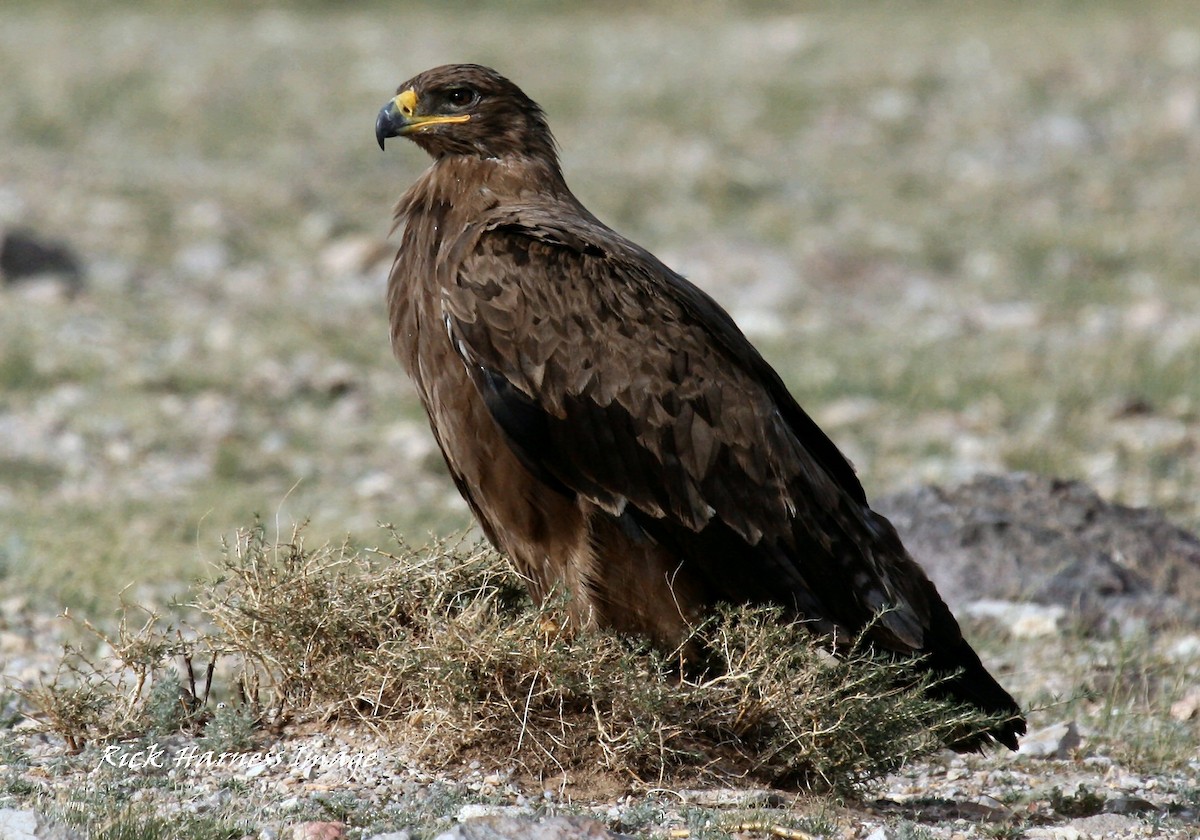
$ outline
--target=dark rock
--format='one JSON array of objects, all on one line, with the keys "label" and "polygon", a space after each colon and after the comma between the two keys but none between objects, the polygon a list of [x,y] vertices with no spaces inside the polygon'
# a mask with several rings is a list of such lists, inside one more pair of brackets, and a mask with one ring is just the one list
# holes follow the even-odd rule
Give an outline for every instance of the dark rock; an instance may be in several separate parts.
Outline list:
[{"label": "dark rock", "polygon": [[980,477],[954,488],[925,487],[879,499],[873,506],[893,522],[910,551],[930,575],[953,610],[983,598],[1063,605],[1086,630],[1104,631],[1133,619],[1153,629],[1182,622],[1200,624],[1200,538],[1172,524],[1155,510],[1131,508],[1107,502],[1082,483],[1024,474]]},{"label": "dark rock", "polygon": [[4,232],[0,242],[0,280],[7,285],[37,277],[54,276],[73,293],[79,291],[82,285],[83,274],[80,262],[74,251],[64,242],[42,238],[29,230],[15,228]]},{"label": "dark rock", "polygon": [[1104,805],[1104,813],[1120,815],[1137,815],[1154,812],[1160,810],[1155,804],[1145,799],[1134,796],[1122,796],[1107,799]]}]

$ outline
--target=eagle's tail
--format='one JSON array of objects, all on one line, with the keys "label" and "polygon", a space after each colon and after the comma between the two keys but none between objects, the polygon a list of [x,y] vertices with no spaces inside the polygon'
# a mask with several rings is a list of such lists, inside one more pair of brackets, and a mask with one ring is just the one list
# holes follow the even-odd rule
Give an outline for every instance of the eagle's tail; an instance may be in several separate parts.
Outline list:
[{"label": "eagle's tail", "polygon": [[[995,741],[1015,751],[1018,747],[1018,737],[1026,732],[1026,723],[1018,704],[987,670],[974,650],[963,636],[960,626],[933,583],[904,547],[893,525],[884,517],[868,508],[864,511],[880,555],[886,560],[873,564],[892,577],[892,589],[909,595],[894,617],[886,613],[881,616],[884,631],[890,630],[902,640],[915,646],[913,653],[922,657],[922,666],[938,676],[940,680],[929,690],[933,696],[966,704],[1000,719],[992,729],[951,740],[949,746],[959,752],[979,751]],[[913,603],[921,605],[914,610]]]},{"label": "eagle's tail", "polygon": [[935,673],[952,675],[935,686],[932,691],[933,695],[969,704],[988,714],[999,716],[1001,720],[990,730],[955,740],[948,745],[957,752],[980,752],[994,740],[1014,751],[1018,749],[1018,737],[1026,733],[1026,722],[1016,701],[985,668],[976,652],[962,636],[956,620],[939,597],[935,596],[931,638],[937,640],[924,661]]}]

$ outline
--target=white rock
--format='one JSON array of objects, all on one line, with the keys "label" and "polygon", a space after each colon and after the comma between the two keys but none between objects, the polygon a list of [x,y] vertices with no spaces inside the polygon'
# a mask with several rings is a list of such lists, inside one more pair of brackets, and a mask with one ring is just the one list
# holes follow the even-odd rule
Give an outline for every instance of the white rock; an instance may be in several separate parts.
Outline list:
[{"label": "white rock", "polygon": [[1166,652],[1168,657],[1175,661],[1186,661],[1200,657],[1200,635],[1190,634],[1182,637],[1173,642]]},{"label": "white rock", "polygon": [[1069,826],[1055,826],[1057,827],[1036,828],[1030,830],[1024,835],[1029,840],[1092,840],[1088,836],[1083,834],[1076,828]]},{"label": "white rock", "polygon": [[871,116],[882,122],[897,122],[910,116],[914,110],[915,102],[912,96],[906,91],[895,88],[885,88],[872,95],[867,103],[867,109]]},{"label": "white rock", "polygon": [[1190,67],[1200,62],[1200,35],[1194,29],[1182,28],[1170,32],[1164,40],[1163,51],[1168,62],[1177,67]]},{"label": "white rock", "polygon": [[37,840],[38,818],[34,811],[5,808],[0,810],[0,837],[4,840]]},{"label": "white rock", "polygon": [[1058,632],[1059,624],[1066,614],[1065,608],[1060,605],[1045,605],[997,600],[981,600],[968,604],[964,612],[971,617],[993,619],[1004,625],[1014,638],[1035,638],[1053,635]]},{"label": "white rock", "polygon": [[1184,697],[1172,704],[1170,708],[1170,715],[1176,720],[1182,722],[1190,720],[1200,715],[1200,686],[1192,686],[1186,693]]},{"label": "white rock", "polygon": [[684,802],[705,807],[729,808],[731,807],[746,808],[766,806],[778,799],[779,795],[774,791],[763,789],[716,788],[710,789],[680,790],[676,793]]},{"label": "white rock", "polygon": [[1038,758],[1067,758],[1082,745],[1083,741],[1075,722],[1071,721],[1052,725],[1030,733],[1023,738],[1017,755]]},{"label": "white rock", "polygon": [[328,274],[335,277],[360,274],[364,274],[380,261],[391,256],[395,247],[373,236],[357,235],[350,235],[338,239],[323,250],[320,255],[320,262],[323,270]]},{"label": "white rock", "polygon": [[734,309],[733,317],[745,334],[753,338],[764,339],[776,338],[785,335],[787,331],[785,320],[775,312],[749,307]]},{"label": "white rock", "polygon": [[301,780],[310,781],[316,778],[318,774],[317,770],[314,764],[309,762],[294,766],[291,772],[292,776]]},{"label": "white rock", "polygon": [[863,422],[877,416],[880,410],[879,401],[871,397],[859,396],[847,396],[832,400],[821,407],[819,413],[822,425],[833,426],[843,426]]},{"label": "white rock", "polygon": [[177,271],[192,278],[205,279],[214,277],[227,267],[230,259],[228,249],[222,242],[214,240],[194,243],[182,248],[176,255],[174,263]]},{"label": "white rock", "polygon": [[270,766],[268,762],[259,762],[247,767],[244,773],[245,778],[255,778],[263,774]]},{"label": "white rock", "polygon": [[530,810],[519,806],[503,805],[491,805],[480,803],[470,803],[461,807],[456,816],[457,822],[465,822],[472,819],[483,817],[503,816],[514,817],[530,815]]}]

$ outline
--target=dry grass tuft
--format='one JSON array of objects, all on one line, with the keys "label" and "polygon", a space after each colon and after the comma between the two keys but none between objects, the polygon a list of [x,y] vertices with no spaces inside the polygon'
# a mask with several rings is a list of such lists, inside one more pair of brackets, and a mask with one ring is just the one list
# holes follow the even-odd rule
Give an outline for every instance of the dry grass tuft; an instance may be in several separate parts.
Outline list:
[{"label": "dry grass tuft", "polygon": [[[59,680],[25,693],[46,728],[64,735],[73,751],[92,741],[191,731],[234,751],[251,746],[251,727],[264,721],[311,720],[364,722],[384,737],[409,746],[417,757],[443,765],[475,757],[497,767],[518,766],[534,778],[592,776],[598,769],[624,784],[741,779],[783,787],[822,788],[850,792],[953,739],[995,723],[989,717],[927,696],[929,678],[916,675],[911,665],[878,659],[862,649],[834,658],[799,625],[782,623],[772,610],[729,609],[696,629],[688,644],[708,652],[705,674],[692,674],[678,652],[665,656],[636,641],[604,633],[566,633],[562,600],[540,607],[532,604],[521,581],[498,555],[483,547],[442,542],[416,551],[397,538],[398,550],[358,552],[345,545],[307,549],[298,530],[287,542],[271,543],[260,525],[240,533],[226,551],[218,580],[197,589],[193,603],[213,629],[185,634],[152,614],[138,627],[123,619],[114,638],[102,636],[104,657],[70,651]],[[240,702],[212,713],[205,708],[217,656],[232,661]],[[198,687],[192,659],[208,650],[207,676]]]},{"label": "dry grass tuft", "polygon": [[969,710],[928,698],[910,665],[881,661],[860,650],[840,660],[823,651],[801,626],[781,624],[769,610],[729,610],[694,632],[719,666],[703,677],[681,676],[677,656],[663,656],[633,641],[604,633],[564,633],[561,602],[538,608],[530,602],[522,582],[494,552],[442,542],[418,551],[398,540],[398,551],[359,553],[342,546],[306,549],[298,533],[287,543],[269,544],[260,527],[242,533],[227,552],[222,580],[196,603],[219,628],[219,638],[243,659],[247,694],[299,716],[361,720],[415,747],[426,758],[443,762],[470,756],[502,764],[516,763],[538,778],[598,767],[648,782],[699,776],[741,776],[776,785],[852,789],[942,745],[945,739],[993,722]]}]

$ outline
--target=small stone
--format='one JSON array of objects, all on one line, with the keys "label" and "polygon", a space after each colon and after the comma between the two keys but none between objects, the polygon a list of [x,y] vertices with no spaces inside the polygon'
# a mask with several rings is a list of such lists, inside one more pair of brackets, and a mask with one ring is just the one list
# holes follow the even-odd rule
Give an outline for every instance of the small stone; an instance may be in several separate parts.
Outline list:
[{"label": "small stone", "polygon": [[1192,659],[1200,658],[1200,635],[1192,634],[1188,634],[1177,639],[1170,647],[1167,651],[1167,656],[1176,661],[1186,661]]},{"label": "small stone", "polygon": [[778,805],[782,799],[776,792],[759,789],[743,790],[727,788],[710,789],[686,790],[678,792],[678,796],[685,802],[703,807],[729,807],[746,808]]},{"label": "small stone", "polygon": [[345,824],[338,822],[318,822],[317,821],[296,824],[290,827],[290,840],[339,840],[345,836],[346,828]]},{"label": "small stone", "polygon": [[326,247],[320,254],[320,263],[325,272],[333,276],[341,276],[366,274],[371,268],[385,259],[391,259],[394,247],[376,237],[360,235],[348,235],[337,240]]},{"label": "small stone", "polygon": [[1065,759],[1082,746],[1083,740],[1079,733],[1075,721],[1055,724],[1026,735],[1022,741],[1017,755],[1036,758],[1052,758]]},{"label": "small stone", "polygon": [[248,779],[252,778],[256,778],[266,772],[270,765],[266,762],[259,762],[247,767],[244,772],[244,777]]},{"label": "small stone", "polygon": [[1084,837],[1079,830],[1069,826],[1058,826],[1056,827],[1034,828],[1028,830],[1024,836],[1029,840],[1084,840]]},{"label": "small stone", "polygon": [[880,411],[879,401],[873,398],[865,396],[845,396],[830,401],[822,407],[819,419],[822,425],[835,426],[843,426],[852,425],[870,420],[878,415]]},{"label": "small stone", "polygon": [[457,822],[462,822],[485,817],[516,817],[529,815],[528,809],[513,805],[492,805],[480,803],[470,803],[461,807],[456,815]]},{"label": "small stone", "polygon": [[33,641],[25,635],[20,633],[5,630],[0,632],[0,653],[8,654],[27,653],[34,649]]},{"label": "small stone", "polygon": [[1181,722],[1189,721],[1200,715],[1200,686],[1193,686],[1187,692],[1185,696],[1171,705],[1170,712],[1172,718]]},{"label": "small stone", "polygon": [[298,766],[293,772],[293,776],[305,781],[313,781],[318,777],[319,771],[316,765],[311,763]]},{"label": "small stone", "polygon": [[1066,614],[1066,609],[1059,605],[1045,605],[996,600],[980,600],[968,605],[964,611],[968,615],[974,618],[988,618],[996,621],[1006,627],[1013,638],[1021,639],[1051,636],[1058,632],[1060,623]]},{"label": "small stone", "polygon": [[367,840],[411,840],[411,835],[409,831],[405,830],[390,832],[374,835]]},{"label": "small stone", "polygon": [[1140,776],[1130,773],[1118,764],[1114,764],[1105,771],[1103,779],[1107,788],[1115,790],[1135,790],[1140,789],[1147,783]]},{"label": "small stone", "polygon": [[19,285],[14,285],[14,289],[21,299],[39,305],[53,305],[68,302],[78,293],[78,286],[62,275],[53,275],[45,274],[20,279]]},{"label": "small stone", "polygon": [[228,266],[230,259],[228,248],[219,240],[210,240],[190,244],[180,249],[175,258],[175,268],[181,273],[196,279],[212,279]]}]

